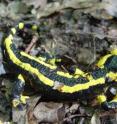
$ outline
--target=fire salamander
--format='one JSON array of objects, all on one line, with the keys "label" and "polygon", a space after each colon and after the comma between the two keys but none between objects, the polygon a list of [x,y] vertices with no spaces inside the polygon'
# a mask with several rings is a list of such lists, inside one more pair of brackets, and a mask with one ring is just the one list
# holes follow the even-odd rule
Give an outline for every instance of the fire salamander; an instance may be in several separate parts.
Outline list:
[{"label": "fire salamander", "polygon": [[[115,108],[117,108],[117,94],[116,90],[117,82],[117,49],[112,50],[109,54],[101,58],[97,64],[97,68],[88,74],[81,71],[80,69],[76,68],[74,72],[74,74],[67,73],[65,72],[59,71],[56,65],[53,65],[39,58],[37,58],[17,49],[14,43],[15,38],[14,37],[18,35],[20,31],[21,31],[26,28],[31,29],[37,32],[39,31],[38,27],[34,24],[23,23],[19,23],[19,24],[12,28],[10,30],[7,36],[4,40],[3,42],[3,46],[4,62],[5,60],[8,66],[7,67],[10,71],[13,70],[17,76],[13,90],[13,98],[12,102],[14,107],[16,107],[23,103],[25,103],[27,97],[23,96],[22,93],[24,89],[25,83],[25,79],[27,78],[32,81],[32,86],[34,86],[36,90],[40,92],[43,96],[49,99],[55,99],[60,101],[65,100],[69,101],[74,100],[84,100],[91,99],[92,96],[96,96],[97,100],[102,107],[107,110]],[[110,94],[111,94],[111,98],[105,93],[109,90]]]}]

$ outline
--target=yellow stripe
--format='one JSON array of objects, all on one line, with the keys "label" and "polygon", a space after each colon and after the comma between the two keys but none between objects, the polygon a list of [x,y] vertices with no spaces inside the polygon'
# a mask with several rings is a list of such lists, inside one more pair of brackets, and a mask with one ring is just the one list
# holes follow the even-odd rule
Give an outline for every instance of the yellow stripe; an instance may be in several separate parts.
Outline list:
[{"label": "yellow stripe", "polygon": [[112,55],[117,55],[117,47],[115,50],[114,48],[111,52]]},{"label": "yellow stripe", "polygon": [[110,56],[111,56],[113,55],[109,54],[105,56],[100,59],[96,65],[100,68],[103,68],[106,61]]},{"label": "yellow stripe", "polygon": [[75,73],[77,75],[84,75],[85,73],[81,70],[78,68],[76,68]]},{"label": "yellow stripe", "polygon": [[46,61],[46,58],[44,57],[40,57],[40,56],[36,59],[39,59],[41,61]]},{"label": "yellow stripe", "polygon": [[68,73],[66,73],[61,71],[57,71],[57,74],[61,76],[69,78],[73,78],[73,76]]},{"label": "yellow stripe", "polygon": [[108,103],[111,103],[116,102],[117,104],[117,98],[114,98],[113,100]]},{"label": "yellow stripe", "polygon": [[[39,63],[45,66],[50,68],[51,69],[56,69],[57,67],[56,66],[45,63],[44,60],[42,63],[42,60],[35,58],[29,55],[24,52],[20,52],[21,54],[22,55],[29,58],[30,59],[34,60]],[[73,75],[71,75],[68,73],[63,72],[61,71],[57,71],[57,74],[61,76],[69,78],[73,78]]]},{"label": "yellow stripe", "polygon": [[57,67],[53,65],[48,64],[43,61],[41,61],[38,59],[29,55],[24,52],[20,52],[21,54],[22,55],[37,62],[51,69],[56,69]]},{"label": "yellow stripe", "polygon": [[97,64],[98,67],[103,68],[105,63],[107,59],[113,55],[117,55],[117,49],[115,49],[110,52],[111,54],[106,55],[99,60]]},{"label": "yellow stripe", "polygon": [[27,71],[31,70],[30,71],[30,72],[36,75],[37,77],[38,75],[38,77],[43,83],[47,85],[52,86],[54,85],[54,82],[51,80],[47,78],[43,75],[35,68],[31,67],[31,65],[27,63],[23,63],[17,58],[16,57],[13,52],[10,48],[10,46],[12,43],[10,39],[8,37],[5,41],[7,51],[8,51],[10,59],[14,62],[12,63],[14,63],[22,68],[23,68]]},{"label": "yellow stripe", "polygon": [[106,76],[113,80],[114,81],[116,81],[117,83],[117,73],[111,72],[109,72]]},{"label": "yellow stripe", "polygon": [[77,76],[75,75],[76,73],[73,75],[68,74],[70,73],[66,73],[61,71],[57,71],[57,74],[64,77],[71,78],[78,78],[80,76],[85,76],[86,77],[85,73],[79,69],[77,67]]},{"label": "yellow stripe", "polygon": [[116,102],[117,104],[117,95],[108,103]]},{"label": "yellow stripe", "polygon": [[105,82],[105,78],[100,78],[96,80],[92,80],[84,84],[77,84],[71,87],[69,86],[64,85],[61,89],[61,92],[71,93],[80,91],[84,90],[89,89],[89,87],[98,85],[99,84],[104,84]]}]

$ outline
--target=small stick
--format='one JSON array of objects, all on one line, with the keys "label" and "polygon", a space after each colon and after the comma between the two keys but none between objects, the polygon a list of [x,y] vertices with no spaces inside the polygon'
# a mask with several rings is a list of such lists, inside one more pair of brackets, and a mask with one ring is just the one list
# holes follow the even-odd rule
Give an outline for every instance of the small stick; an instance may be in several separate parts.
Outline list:
[{"label": "small stick", "polygon": [[61,68],[66,72],[68,72],[66,68],[62,65],[61,64]]},{"label": "small stick", "polygon": [[39,38],[35,35],[34,35],[29,45],[28,46],[25,50],[26,53],[29,53],[32,48],[36,43],[38,39]]},{"label": "small stick", "polygon": [[78,117],[86,117],[90,118],[91,116],[80,114],[74,114],[76,115],[72,115],[68,117],[64,118],[63,122],[64,121],[66,121],[73,118]]},{"label": "small stick", "polygon": [[102,117],[111,116],[116,114],[117,112],[117,110],[109,110],[111,111],[107,111],[103,113],[99,113],[101,114],[98,116]]}]

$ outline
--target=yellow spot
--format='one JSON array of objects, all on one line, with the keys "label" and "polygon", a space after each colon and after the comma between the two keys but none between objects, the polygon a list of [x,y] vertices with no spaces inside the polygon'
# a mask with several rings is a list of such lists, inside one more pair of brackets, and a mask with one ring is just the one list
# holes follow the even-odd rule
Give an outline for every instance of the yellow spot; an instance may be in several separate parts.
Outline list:
[{"label": "yellow spot", "polygon": [[21,103],[19,99],[15,99],[12,101],[13,107],[16,107]]},{"label": "yellow spot", "polygon": [[13,35],[11,34],[7,37],[12,40],[13,40]]},{"label": "yellow spot", "polygon": [[16,33],[16,29],[15,28],[11,28],[12,33],[15,34]]},{"label": "yellow spot", "polygon": [[20,28],[18,29],[23,29],[24,27],[24,23],[19,23],[18,27]]},{"label": "yellow spot", "polygon": [[18,76],[18,80],[19,78],[22,82],[26,82],[25,81],[22,75],[20,73]]},{"label": "yellow spot", "polygon": [[32,28],[32,30],[37,30],[37,25],[33,25]]},{"label": "yellow spot", "polygon": [[97,95],[97,100],[100,104],[106,101],[106,96],[104,95],[99,95],[98,97]]},{"label": "yellow spot", "polygon": [[25,96],[21,95],[20,98],[21,103],[26,104],[26,100],[29,99],[29,96]]}]

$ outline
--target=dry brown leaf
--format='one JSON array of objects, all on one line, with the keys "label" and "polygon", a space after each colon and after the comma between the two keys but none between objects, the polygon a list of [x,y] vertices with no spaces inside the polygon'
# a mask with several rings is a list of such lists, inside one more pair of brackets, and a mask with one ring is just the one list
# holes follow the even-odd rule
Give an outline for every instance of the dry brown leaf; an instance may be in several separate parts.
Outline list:
[{"label": "dry brown leaf", "polygon": [[108,35],[113,38],[117,38],[117,29],[111,29],[108,31]]},{"label": "dry brown leaf", "polygon": [[101,124],[101,122],[99,116],[96,114],[94,114],[91,119],[91,124]]},{"label": "dry brown leaf", "polygon": [[78,103],[74,103],[69,109],[70,113],[74,113],[78,110],[79,104]]},{"label": "dry brown leaf", "polygon": [[47,102],[42,102],[38,104],[35,108],[33,112],[33,118],[35,118],[36,119],[38,123],[43,122],[49,122],[53,123],[62,121],[65,115],[65,109],[62,103],[56,103],[52,102],[46,103]]},{"label": "dry brown leaf", "polygon": [[109,15],[110,14],[112,16],[113,16],[117,17],[117,0],[102,0],[108,4],[105,5],[105,9]]},{"label": "dry brown leaf", "polygon": [[35,7],[33,8],[39,8],[40,6],[41,9],[44,8],[47,3],[47,0],[23,0],[24,3],[27,3],[25,4],[29,6],[32,5]]},{"label": "dry brown leaf", "polygon": [[64,9],[68,8],[79,9],[83,9],[83,11],[85,10],[82,8],[87,8],[85,9],[90,8],[94,6],[95,6],[95,5],[97,1],[95,0],[96,1],[92,0],[86,0],[88,1],[84,0],[71,0],[73,1],[68,0],[64,0],[62,3],[56,2],[54,2],[47,4],[43,10],[39,10],[37,13],[37,17],[39,20],[39,18],[48,16],[56,12],[59,12]]}]

